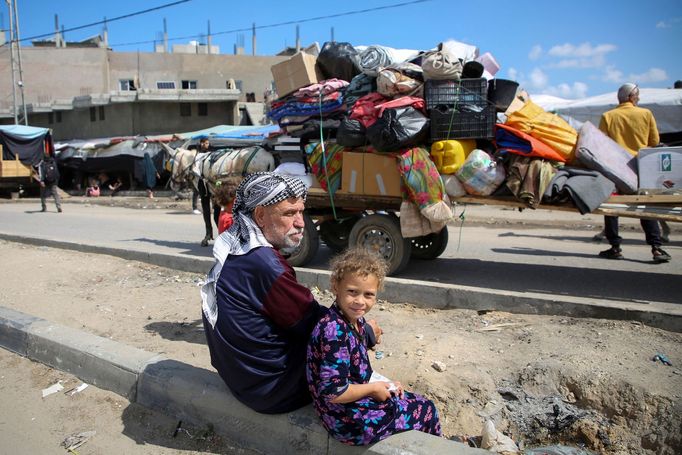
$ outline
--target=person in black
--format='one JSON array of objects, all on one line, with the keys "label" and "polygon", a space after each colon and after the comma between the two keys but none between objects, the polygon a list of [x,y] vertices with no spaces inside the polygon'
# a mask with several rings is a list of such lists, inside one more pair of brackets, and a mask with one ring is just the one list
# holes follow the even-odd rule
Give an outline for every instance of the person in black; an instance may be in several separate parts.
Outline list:
[{"label": "person in black", "polygon": [[57,210],[60,214],[62,212],[61,199],[58,191],[59,173],[56,161],[53,157],[46,153],[38,165],[37,169],[38,173],[37,179],[40,185],[41,212],[47,212],[46,202],[46,198],[50,192],[54,199]]}]

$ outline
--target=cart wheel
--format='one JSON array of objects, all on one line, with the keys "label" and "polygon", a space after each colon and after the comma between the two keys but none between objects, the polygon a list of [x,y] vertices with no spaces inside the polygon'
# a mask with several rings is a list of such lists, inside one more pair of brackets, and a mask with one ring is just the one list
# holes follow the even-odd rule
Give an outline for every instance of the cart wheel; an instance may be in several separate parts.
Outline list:
[{"label": "cart wheel", "polygon": [[349,245],[360,246],[375,252],[382,256],[389,263],[388,275],[393,275],[398,273],[406,267],[410,258],[411,244],[409,240],[402,237],[398,217],[384,214],[373,214],[362,218],[356,222],[351,230],[349,238]]},{"label": "cart wheel", "polygon": [[303,238],[299,246],[287,258],[287,262],[294,267],[303,266],[312,260],[316,255],[319,248],[319,236],[314,222],[307,213],[303,214],[305,224]]},{"label": "cart wheel", "polygon": [[411,253],[411,257],[416,259],[429,260],[439,257],[444,251],[448,242],[448,230],[445,226],[440,232],[410,239],[412,246]]},{"label": "cart wheel", "polygon": [[346,218],[342,220],[331,220],[322,222],[319,227],[319,235],[322,240],[334,253],[338,253],[348,248],[350,232],[353,226],[360,218],[355,216],[354,217]]}]

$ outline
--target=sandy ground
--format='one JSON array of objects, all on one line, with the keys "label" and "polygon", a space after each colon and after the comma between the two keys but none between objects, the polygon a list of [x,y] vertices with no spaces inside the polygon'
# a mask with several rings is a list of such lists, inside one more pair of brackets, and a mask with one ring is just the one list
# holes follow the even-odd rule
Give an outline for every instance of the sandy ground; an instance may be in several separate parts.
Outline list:
[{"label": "sandy ground", "polygon": [[[85,455],[127,454],[134,455],[191,455],[203,453],[256,455],[255,452],[244,450],[231,445],[208,428],[197,428],[182,422],[177,432],[178,421],[173,418],[131,403],[118,395],[90,385],[80,392],[73,394],[69,391],[83,383],[78,378],[0,349],[0,407],[3,411],[0,417],[0,454],[21,454],[62,455],[67,453],[66,448],[76,441],[83,441],[83,445],[74,448],[76,454]],[[43,397],[42,390],[58,382],[65,388],[59,392]],[[83,435],[82,439],[74,438],[75,435]]]},{"label": "sandy ground", "polygon": [[[663,331],[635,322],[508,314],[500,312],[479,313],[467,310],[428,310],[381,301],[370,314],[386,329],[383,342],[372,356],[372,367],[383,375],[400,381],[410,389],[426,395],[437,403],[446,435],[479,435],[485,418],[491,418],[497,427],[527,447],[556,442],[589,448],[601,454],[682,454],[682,334]],[[202,332],[197,284],[201,276],[106,256],[0,242],[3,270],[0,280],[0,305],[85,331],[204,368],[211,368]],[[59,374],[33,374],[34,385],[41,389],[54,383]],[[658,352],[667,355],[673,365],[667,366],[651,360]],[[321,303],[331,304],[329,293],[314,289]]]}]

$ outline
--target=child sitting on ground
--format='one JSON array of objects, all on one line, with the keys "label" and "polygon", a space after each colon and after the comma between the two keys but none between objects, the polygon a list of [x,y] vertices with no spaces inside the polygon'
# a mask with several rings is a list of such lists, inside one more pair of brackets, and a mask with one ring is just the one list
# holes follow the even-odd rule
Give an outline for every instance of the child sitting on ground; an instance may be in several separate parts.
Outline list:
[{"label": "child sitting on ground", "polygon": [[238,182],[232,179],[228,180],[218,181],[213,192],[213,198],[214,204],[221,207],[221,210],[218,221],[218,230],[220,234],[231,227],[233,223],[232,211],[234,200],[236,196],[236,190],[238,186]]},{"label": "child sitting on ground", "polygon": [[333,437],[344,443],[352,445],[365,445],[379,441],[395,433],[414,429],[441,436],[441,428],[437,411],[433,402],[421,396],[403,390],[399,382],[380,381],[370,382],[372,371],[366,346],[363,341],[366,328],[365,316],[374,305],[386,274],[387,265],[381,258],[364,249],[354,248],[343,253],[332,261],[331,288],[337,298],[327,314],[314,327],[308,346],[306,377],[316,410],[324,426]]}]

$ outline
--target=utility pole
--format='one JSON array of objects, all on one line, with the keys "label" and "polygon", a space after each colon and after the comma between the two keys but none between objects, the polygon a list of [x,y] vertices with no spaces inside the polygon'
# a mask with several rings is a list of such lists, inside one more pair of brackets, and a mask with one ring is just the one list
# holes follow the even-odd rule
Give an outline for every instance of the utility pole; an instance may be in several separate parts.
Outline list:
[{"label": "utility pole", "polygon": [[24,91],[23,74],[21,56],[21,47],[19,39],[20,35],[19,28],[19,17],[18,13],[17,0],[14,0],[15,31],[16,36],[15,43],[16,41],[18,60],[19,80],[17,83],[20,88],[22,107],[22,111],[24,119],[24,123],[27,127],[28,123],[25,99],[24,95]]},{"label": "utility pole", "polygon": [[9,8],[10,16],[10,22],[9,26],[10,34],[9,38],[10,50],[10,55],[12,87],[13,109],[14,123],[18,124],[16,93],[15,65],[14,56],[14,44],[13,40],[14,34],[14,29],[12,7],[10,0],[6,0]]},{"label": "utility pole", "polygon": [[[16,1],[6,0],[10,14],[10,53],[12,80],[13,111],[15,124],[23,123],[27,125],[27,119],[24,95],[23,74],[21,64],[21,57],[19,39],[19,30],[18,13]],[[22,115],[23,119],[20,119],[18,112],[16,89],[18,85],[20,90],[22,107]],[[15,58],[15,51],[17,56]],[[17,79],[18,72],[18,81]]]}]

